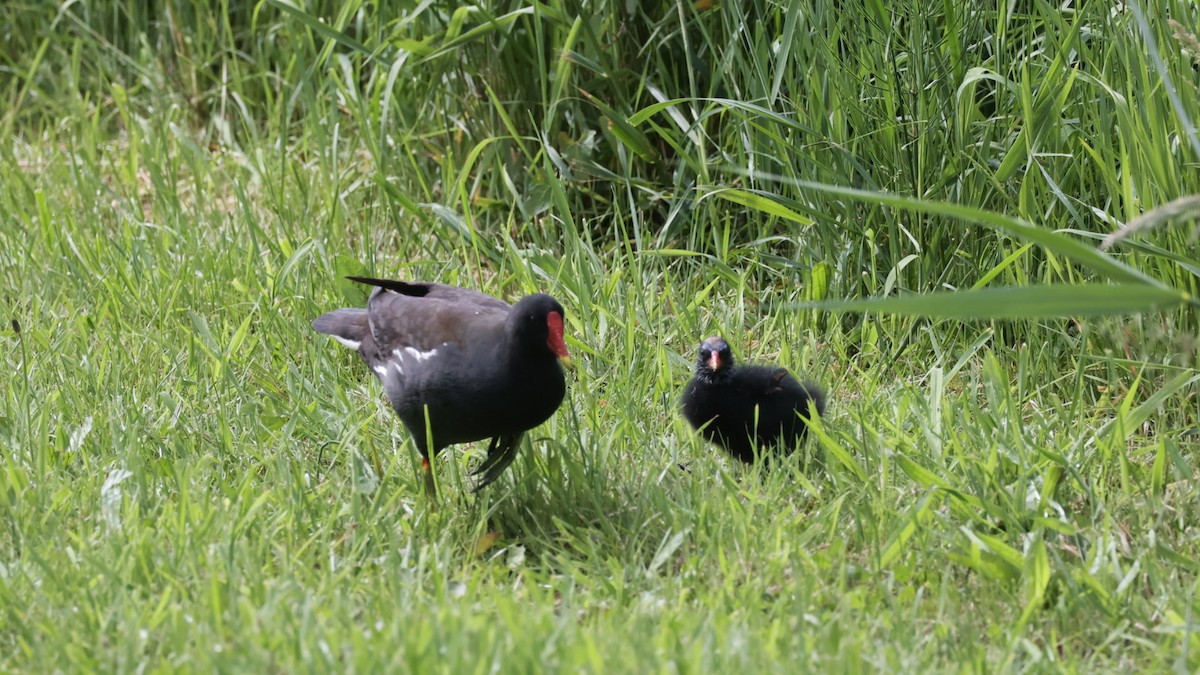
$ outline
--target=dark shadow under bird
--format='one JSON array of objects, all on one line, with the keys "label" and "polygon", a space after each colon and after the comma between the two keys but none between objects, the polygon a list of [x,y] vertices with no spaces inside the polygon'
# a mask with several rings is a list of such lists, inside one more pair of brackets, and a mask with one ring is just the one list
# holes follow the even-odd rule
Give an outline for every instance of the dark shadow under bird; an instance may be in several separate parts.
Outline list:
[{"label": "dark shadow under bird", "polygon": [[365,309],[338,309],[314,319],[312,328],[357,351],[382,384],[393,409],[408,428],[420,453],[427,492],[436,493],[428,460],[449,445],[491,438],[485,459],[470,475],[480,477],[474,490],[492,483],[513,462],[523,433],[550,418],[565,396],[565,379],[559,360],[569,358],[563,335],[564,308],[553,298],[544,294],[529,295],[512,306],[486,294],[450,285],[349,277],[353,281],[375,286]]},{"label": "dark shadow under bird", "polygon": [[823,415],[825,408],[825,395],[816,384],[798,381],[785,368],[774,366],[736,366],[730,346],[721,337],[710,337],[700,345],[694,377],[684,391],[681,408],[685,419],[709,441],[722,447],[735,457],[747,463],[755,461],[755,448],[761,453],[777,448],[784,452],[791,452],[806,434],[810,414]]}]

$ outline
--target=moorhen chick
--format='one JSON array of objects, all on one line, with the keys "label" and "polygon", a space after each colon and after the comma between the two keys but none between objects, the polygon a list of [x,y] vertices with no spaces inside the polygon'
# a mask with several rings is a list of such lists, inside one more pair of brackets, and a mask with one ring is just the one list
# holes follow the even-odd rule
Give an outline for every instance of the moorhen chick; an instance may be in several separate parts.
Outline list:
[{"label": "moorhen chick", "polygon": [[346,278],[375,287],[364,309],[338,309],[316,318],[311,325],[317,332],[329,335],[358,353],[382,383],[392,407],[411,433],[421,454],[426,492],[436,494],[429,459],[449,445],[491,438],[486,457],[470,476],[482,476],[474,487],[476,491],[495,481],[514,459],[523,433],[547,420],[565,398],[565,380],[559,361],[569,356],[564,340],[564,307],[545,293],[527,296],[512,306],[490,295],[446,284],[396,281],[361,277]]},{"label": "moorhen chick", "polygon": [[700,345],[695,372],[682,397],[682,412],[687,421],[709,441],[722,447],[735,457],[747,463],[754,462],[756,446],[762,453],[775,446],[789,453],[805,435],[812,407],[818,416],[824,414],[825,398],[820,388],[814,383],[797,381],[785,368],[773,366],[736,366],[730,346],[722,337],[710,337]]}]

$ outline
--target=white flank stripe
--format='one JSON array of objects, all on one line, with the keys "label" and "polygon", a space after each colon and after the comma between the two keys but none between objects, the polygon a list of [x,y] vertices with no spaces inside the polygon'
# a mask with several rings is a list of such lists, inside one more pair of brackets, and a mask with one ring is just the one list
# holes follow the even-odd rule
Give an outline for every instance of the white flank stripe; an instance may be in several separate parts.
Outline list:
[{"label": "white flank stripe", "polygon": [[353,350],[358,350],[360,346],[360,342],[341,337],[342,336],[332,335],[333,338],[343,345]]},{"label": "white flank stripe", "polygon": [[394,370],[396,376],[403,378],[403,370],[400,363],[394,360],[390,360],[385,363],[373,367],[374,372],[378,375],[380,380],[386,385],[392,376],[392,370]]},{"label": "white flank stripe", "polygon": [[436,348],[428,351],[421,351],[412,347],[404,347],[405,352],[417,360],[418,363],[431,358],[435,356],[438,351]]}]

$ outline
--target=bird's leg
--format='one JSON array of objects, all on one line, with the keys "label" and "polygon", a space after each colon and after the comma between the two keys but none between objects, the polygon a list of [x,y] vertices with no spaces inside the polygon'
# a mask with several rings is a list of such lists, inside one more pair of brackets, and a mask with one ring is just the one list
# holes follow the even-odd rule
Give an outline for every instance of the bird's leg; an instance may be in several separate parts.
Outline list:
[{"label": "bird's leg", "polygon": [[384,476],[382,464],[378,451],[373,442],[370,446],[370,454],[376,476],[381,479]]},{"label": "bird's leg", "polygon": [[428,457],[422,456],[420,464],[423,476],[426,495],[436,505],[437,493],[436,484],[431,464]]},{"label": "bird's leg", "polygon": [[435,478],[430,462],[430,448],[434,449],[432,456],[436,457],[441,448],[435,446],[428,406],[424,406],[425,442],[423,448],[418,444],[421,451],[421,468],[423,475],[426,493],[432,504],[436,505],[437,493]]},{"label": "bird's leg", "polygon": [[519,447],[523,432],[518,432],[514,434],[493,437],[489,445],[488,451],[483,462],[471,472],[471,476],[482,476],[471,491],[477,491],[495,481],[512,462],[515,458]]}]

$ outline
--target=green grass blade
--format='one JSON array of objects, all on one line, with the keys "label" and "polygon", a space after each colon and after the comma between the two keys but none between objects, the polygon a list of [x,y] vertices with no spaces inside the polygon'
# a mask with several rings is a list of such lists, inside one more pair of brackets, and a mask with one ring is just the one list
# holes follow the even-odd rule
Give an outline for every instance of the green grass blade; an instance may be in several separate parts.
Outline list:
[{"label": "green grass blade", "polygon": [[1036,226],[1017,218],[975,207],[814,182],[760,174],[759,179],[772,179],[803,189],[929,214],[947,216],[1006,232],[1066,257],[1113,281],[1139,283],[1162,287],[1162,282],[1093,248],[1062,234]]},{"label": "green grass blade", "polygon": [[709,194],[739,205],[748,207],[760,212],[804,225],[812,225],[814,221],[782,205],[763,192],[738,189],[734,188],[712,190]]},{"label": "green grass blade", "polygon": [[1076,316],[1103,316],[1165,310],[1196,302],[1187,293],[1141,284],[1076,284],[1072,285],[1048,285],[1014,288],[993,288],[863,300],[811,302],[791,305],[793,309],[817,309],[836,312],[867,312],[936,318],[971,319],[1025,319]]}]

